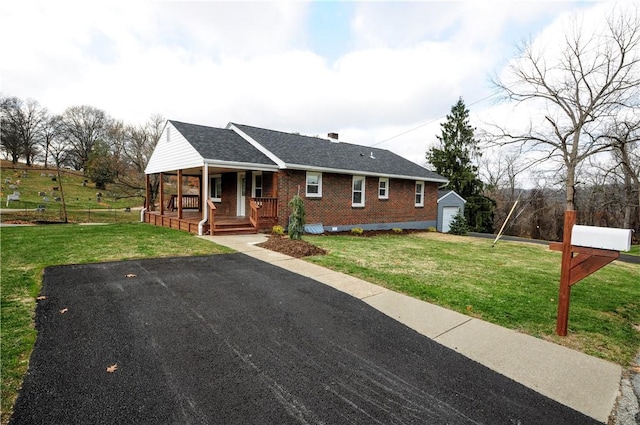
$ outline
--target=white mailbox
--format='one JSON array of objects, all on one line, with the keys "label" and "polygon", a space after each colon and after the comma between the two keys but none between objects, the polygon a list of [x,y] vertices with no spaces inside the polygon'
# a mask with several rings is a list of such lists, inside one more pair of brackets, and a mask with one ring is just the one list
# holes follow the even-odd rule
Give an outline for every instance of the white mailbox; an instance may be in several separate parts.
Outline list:
[{"label": "white mailbox", "polygon": [[574,225],[572,230],[571,245],[595,248],[619,251],[629,251],[631,246],[632,230],[630,229],[611,228],[579,225]]}]

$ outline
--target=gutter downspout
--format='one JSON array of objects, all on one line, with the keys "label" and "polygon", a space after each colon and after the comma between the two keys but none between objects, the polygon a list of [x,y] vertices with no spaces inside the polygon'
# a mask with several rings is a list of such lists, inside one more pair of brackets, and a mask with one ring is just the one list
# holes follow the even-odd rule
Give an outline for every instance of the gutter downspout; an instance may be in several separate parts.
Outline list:
[{"label": "gutter downspout", "polygon": [[208,170],[209,166],[205,161],[203,167],[203,189],[202,198],[203,214],[203,218],[198,224],[198,235],[203,237],[204,230],[203,232],[204,225],[208,220],[208,213],[209,211],[206,204],[205,199],[206,198],[208,199],[209,190],[208,185],[209,187],[209,174]]}]

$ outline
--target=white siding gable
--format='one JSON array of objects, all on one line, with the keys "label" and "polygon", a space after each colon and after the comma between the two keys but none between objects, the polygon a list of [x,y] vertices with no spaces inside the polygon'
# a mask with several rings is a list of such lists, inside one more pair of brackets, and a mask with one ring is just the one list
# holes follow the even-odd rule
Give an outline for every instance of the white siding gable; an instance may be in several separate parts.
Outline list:
[{"label": "white siding gable", "polygon": [[205,160],[176,128],[168,121],[165,127],[145,170],[145,174],[173,171],[180,169],[203,166]]}]

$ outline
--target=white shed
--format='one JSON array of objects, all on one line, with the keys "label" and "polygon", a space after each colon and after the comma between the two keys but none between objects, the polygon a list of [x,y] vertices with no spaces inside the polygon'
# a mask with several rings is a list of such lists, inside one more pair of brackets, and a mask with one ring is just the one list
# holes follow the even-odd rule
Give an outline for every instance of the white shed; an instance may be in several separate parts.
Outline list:
[{"label": "white shed", "polygon": [[444,233],[449,232],[451,223],[458,212],[464,213],[464,204],[467,202],[453,190],[442,190],[438,191],[437,210],[438,211],[437,218],[437,231]]}]

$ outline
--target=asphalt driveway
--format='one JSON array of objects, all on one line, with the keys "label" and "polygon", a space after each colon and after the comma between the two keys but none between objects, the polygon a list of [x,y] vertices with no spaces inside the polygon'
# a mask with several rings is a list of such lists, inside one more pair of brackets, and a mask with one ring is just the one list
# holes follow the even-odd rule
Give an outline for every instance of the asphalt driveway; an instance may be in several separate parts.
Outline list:
[{"label": "asphalt driveway", "polygon": [[522,386],[413,331],[357,299],[309,279],[238,253],[203,257],[162,259],[46,268],[42,292],[36,313],[37,339],[28,372],[15,407],[12,424],[438,424],[593,424],[594,420]]}]

